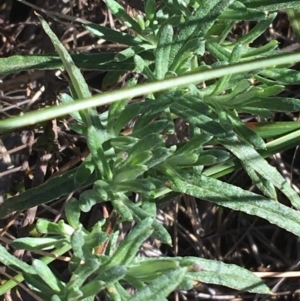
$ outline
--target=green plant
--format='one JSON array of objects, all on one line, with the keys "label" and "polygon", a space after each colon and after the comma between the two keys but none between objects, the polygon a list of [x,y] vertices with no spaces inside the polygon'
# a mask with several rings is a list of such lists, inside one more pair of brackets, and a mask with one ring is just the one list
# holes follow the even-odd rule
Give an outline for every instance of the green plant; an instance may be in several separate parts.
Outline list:
[{"label": "green plant", "polygon": [[[276,169],[268,164],[265,157],[296,145],[299,138],[299,124],[294,122],[281,129],[274,124],[275,132],[249,129],[240,119],[238,113],[245,112],[269,118],[273,111],[293,112],[299,111],[300,103],[298,99],[277,96],[287,85],[299,84],[299,72],[289,69],[293,63],[300,59],[300,54],[282,54],[277,49],[277,41],[272,41],[257,49],[248,45],[264,32],[275,18],[277,9],[288,7],[294,9],[300,6],[299,1],[274,1],[270,6],[267,1],[234,0],[184,1],[163,1],[158,5],[155,0],[145,1],[145,16],[130,17],[115,0],[106,0],[106,4],[113,14],[127,25],[136,35],[122,33],[94,24],[84,25],[90,32],[107,40],[128,45],[126,49],[119,53],[83,57],[82,55],[71,57],[43,19],[39,17],[44,29],[51,39],[62,62],[55,55],[4,58],[1,73],[38,67],[49,69],[64,67],[69,74],[73,95],[60,95],[63,105],[0,121],[1,133],[33,122],[38,122],[70,113],[77,122],[71,127],[85,136],[91,153],[80,166],[35,188],[13,197],[0,206],[0,216],[48,202],[73,191],[78,187],[89,186],[78,199],[72,198],[66,203],[66,220],[55,223],[40,219],[35,229],[46,237],[28,237],[15,240],[11,246],[24,249],[55,249],[56,254],[62,254],[71,249],[72,255],[70,266],[72,276],[68,283],[60,281],[47,266],[50,259],[34,260],[31,267],[9,254],[5,248],[0,247],[0,261],[20,273],[16,278],[21,281],[23,277],[31,289],[44,300],[92,300],[103,290],[111,300],[164,300],[175,289],[191,289],[196,281],[225,285],[232,288],[269,295],[270,289],[252,273],[237,266],[200,258],[140,258],[135,256],[143,242],[152,235],[168,245],[172,242],[167,230],[156,220],[156,204],[180,194],[187,194],[262,218],[300,236],[300,198]],[[91,229],[85,229],[79,220],[81,212],[88,212],[95,203],[111,201],[118,218],[118,223],[135,220],[136,226],[118,246],[117,241],[118,231],[109,236],[104,230],[104,221],[100,221]],[[72,59],[81,67],[111,70],[104,83],[112,85],[121,73],[129,70],[141,73],[148,83],[139,86],[135,81],[128,82],[128,88],[91,97],[88,86]],[[241,165],[263,194],[256,194],[216,179]],[[171,145],[166,144],[167,137],[175,132],[174,121],[177,117],[189,122],[189,141]],[[247,34],[236,41],[228,41],[227,36],[235,22],[242,19],[257,21],[257,25]],[[137,119],[131,135],[123,136],[120,132],[133,117]],[[276,189],[281,191],[291,202],[294,209],[277,202]],[[208,65],[202,58],[207,50],[216,62]],[[100,115],[93,106],[110,104],[109,109]],[[130,97],[144,95],[145,102],[129,103]],[[136,294],[130,295],[124,288],[125,283],[136,287]],[[14,286],[14,282],[8,282],[0,288],[1,293]],[[104,254],[97,254],[96,248],[104,244],[108,246]],[[266,144],[262,137],[274,137],[280,134],[280,138]],[[225,149],[206,149],[205,145],[222,145]],[[133,202],[129,197],[134,194],[139,194],[139,202]],[[93,65],[94,60],[98,60],[98,66]],[[205,80],[206,87],[199,86]]]}]

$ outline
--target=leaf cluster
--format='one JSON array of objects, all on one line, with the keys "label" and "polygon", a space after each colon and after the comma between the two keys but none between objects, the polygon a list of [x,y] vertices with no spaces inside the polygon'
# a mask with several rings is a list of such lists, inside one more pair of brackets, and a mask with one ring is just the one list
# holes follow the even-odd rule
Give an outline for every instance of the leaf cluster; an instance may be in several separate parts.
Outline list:
[{"label": "leaf cluster", "polygon": [[[287,7],[293,9],[298,8],[300,1],[250,1],[216,0],[194,1],[163,0],[159,4],[154,0],[145,0],[145,13],[132,18],[116,0],[105,0],[108,9],[135,34],[124,33],[94,24],[83,25],[93,34],[108,41],[125,44],[127,48],[119,53],[90,56],[77,55],[72,57],[65,49],[43,18],[39,16],[42,26],[51,39],[62,63],[53,55],[8,58],[16,63],[2,68],[1,73],[38,67],[50,69],[63,66],[70,76],[72,95],[61,94],[61,102],[71,106],[91,97],[88,87],[78,67],[110,70],[104,80],[105,86],[113,85],[121,74],[129,70],[143,75],[145,81],[162,83],[166,80],[180,80],[181,76],[203,74],[206,83],[194,81],[146,92],[142,102],[130,102],[130,98],[122,98],[122,90],[106,112],[99,114],[95,108],[89,107],[70,113],[76,121],[71,128],[86,137],[90,154],[79,167],[9,200],[0,206],[0,216],[51,201],[80,187],[88,186],[77,199],[73,198],[67,202],[65,212],[66,220],[55,223],[40,219],[35,228],[43,237],[19,238],[12,243],[13,247],[31,250],[71,250],[70,270],[73,277],[67,282],[60,281],[49,268],[46,261],[35,259],[31,267],[10,255],[5,248],[0,247],[0,262],[21,273],[32,290],[44,300],[93,300],[99,292],[103,292],[112,300],[164,300],[175,289],[192,289],[197,281],[224,285],[235,289],[267,294],[271,291],[261,280],[248,271],[237,266],[199,258],[140,258],[136,256],[144,241],[152,235],[167,244],[171,244],[171,237],[161,223],[156,220],[156,205],[169,199],[176,194],[187,194],[262,218],[300,236],[299,197],[278,171],[264,159],[271,153],[294,145],[299,131],[272,144],[266,144],[259,129],[255,131],[240,120],[239,113],[255,114],[267,119],[275,112],[299,112],[300,104],[299,99],[280,96],[286,85],[299,84],[299,73],[290,68],[292,60],[277,66],[281,54],[276,41],[271,41],[258,49],[248,46],[268,28],[276,16],[278,10]],[[81,212],[89,212],[94,204],[110,201],[118,218],[117,224],[127,221],[135,221],[135,227],[119,245],[117,228],[110,236],[105,230],[105,221],[100,221],[91,229],[85,229],[80,222]],[[241,165],[262,193],[256,194],[215,179]],[[230,40],[227,35],[238,20],[255,20],[258,24],[239,40]],[[177,134],[173,121],[180,118],[189,124],[189,141],[170,142],[169,137]],[[233,65],[239,70],[220,77],[205,77],[210,71],[223,70]],[[244,71],[243,66],[258,60],[269,63],[268,68],[255,68]],[[288,198],[295,209],[281,204],[276,200],[278,189]],[[123,135],[122,131],[132,119],[136,122],[130,135]],[[124,288],[129,284],[137,290],[132,296]],[[280,131],[284,134],[300,127],[293,125]],[[127,83],[130,89],[139,89],[136,81]],[[99,246],[106,246],[105,251],[99,255],[96,251]],[[205,59],[205,52],[210,53],[211,61]],[[216,144],[223,148],[207,148]],[[132,196],[138,196],[138,201],[134,202]]]}]

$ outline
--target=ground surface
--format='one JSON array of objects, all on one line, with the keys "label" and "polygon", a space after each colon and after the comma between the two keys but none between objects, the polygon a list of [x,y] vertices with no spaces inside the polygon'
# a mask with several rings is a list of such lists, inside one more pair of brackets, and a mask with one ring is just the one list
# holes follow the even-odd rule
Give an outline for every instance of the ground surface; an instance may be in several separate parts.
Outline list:
[{"label": "ground surface", "polygon": [[[173,256],[198,256],[237,264],[255,272],[280,271],[300,271],[300,242],[297,237],[263,220],[240,213],[221,208],[207,202],[190,197],[184,196],[162,207],[159,214],[172,234],[174,243],[173,248],[162,246],[156,241],[145,244],[144,251],[147,255],[158,254]],[[2,136],[0,142],[0,195],[3,200],[7,193],[15,194],[22,189],[38,186],[50,177],[79,163],[86,148],[85,140],[68,129],[68,118],[65,122],[51,122],[30,128],[22,129]],[[58,92],[68,91],[68,84],[64,73],[37,70],[0,76],[0,118],[4,118],[32,110],[56,104]],[[41,28],[32,8],[17,1],[0,1],[0,57],[6,57],[18,54],[33,54],[53,52],[51,44]],[[299,275],[295,277],[289,278],[269,278],[265,281],[279,296],[270,298],[260,297],[245,293],[240,294],[225,288],[208,285],[199,285],[198,289],[191,292],[184,292],[171,296],[169,300],[196,300],[207,299],[230,300],[300,300]],[[29,1],[39,8],[44,8],[54,12],[60,12],[101,24],[117,28],[121,26],[107,11],[103,2],[99,0],[47,1],[41,0]],[[53,24],[53,29],[71,53],[81,52],[116,51],[121,47],[98,40],[85,31],[77,22],[71,25],[49,19]],[[59,200],[47,206],[43,206],[25,220],[14,218],[9,221],[3,219],[1,235],[9,239],[26,234],[27,226],[37,217],[45,217],[57,220],[62,216],[64,200]],[[297,191],[299,183],[299,165],[300,155],[297,149],[293,149],[270,159],[294,186]],[[286,14],[282,11],[278,16],[271,29],[255,43],[259,44],[271,39],[278,39],[281,43],[281,49],[295,44]],[[103,90],[102,81],[106,70],[102,72],[83,72],[94,94]],[[225,180],[247,189],[253,190],[252,183],[242,171],[237,171]],[[102,208],[96,207],[90,215],[83,217],[85,224],[91,223],[102,212]],[[40,146],[36,143],[39,138],[52,131],[55,133],[55,138]],[[63,279],[67,277],[66,267],[62,265],[52,265],[53,270]],[[239,23],[232,34],[240,35],[254,24]],[[289,120],[298,118],[297,114],[281,114],[273,117],[277,120]],[[297,96],[300,89],[294,86],[293,90],[286,90],[285,95]],[[139,8],[140,2],[127,2],[134,7]],[[184,136],[185,130],[179,123],[178,127]],[[122,80],[116,85],[122,87]],[[128,11],[133,9],[128,5]],[[32,300],[27,295],[26,300]]]}]

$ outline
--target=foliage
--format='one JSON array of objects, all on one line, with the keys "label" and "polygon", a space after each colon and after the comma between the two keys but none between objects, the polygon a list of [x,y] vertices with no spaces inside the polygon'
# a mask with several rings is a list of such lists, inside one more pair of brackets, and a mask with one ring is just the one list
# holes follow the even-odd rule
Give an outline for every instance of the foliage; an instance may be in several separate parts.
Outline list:
[{"label": "foliage", "polygon": [[[54,55],[3,58],[1,73],[39,68],[44,69],[63,68],[68,72],[72,86],[72,95],[60,95],[63,105],[0,121],[0,132],[27,124],[61,116],[69,112],[76,120],[73,129],[86,137],[90,154],[81,166],[11,199],[0,206],[0,216],[48,202],[73,191],[78,187],[88,186],[77,199],[73,198],[67,202],[65,210],[66,219],[55,223],[39,219],[35,229],[44,237],[29,237],[16,239],[11,246],[29,250],[54,250],[59,253],[71,250],[72,256],[69,266],[73,276],[67,283],[58,279],[48,267],[49,260],[34,259],[32,267],[14,257],[4,248],[0,247],[0,261],[20,273],[18,280],[24,279],[32,290],[44,300],[93,300],[98,293],[104,291],[110,300],[164,300],[174,290],[193,288],[197,281],[224,285],[236,289],[265,294],[271,293],[269,288],[251,272],[237,266],[200,258],[140,258],[136,256],[144,241],[152,235],[167,244],[171,244],[171,237],[163,226],[156,219],[156,204],[162,199],[166,200],[175,194],[187,194],[262,218],[300,236],[299,197],[277,170],[264,159],[273,153],[296,145],[299,137],[299,124],[279,125],[278,131],[248,128],[239,118],[240,112],[253,113],[268,119],[274,111],[285,112],[300,111],[299,99],[278,96],[287,85],[300,84],[299,72],[288,68],[300,58],[299,54],[281,55],[274,40],[259,48],[248,46],[267,29],[274,19],[278,10],[287,7],[291,10],[300,7],[299,1],[250,1],[217,0],[189,1],[164,0],[159,4],[152,0],[145,1],[145,15],[140,14],[134,19],[114,0],[106,0],[106,5],[112,13],[129,28],[131,33],[123,33],[94,24],[83,25],[91,33],[105,40],[128,45],[125,50],[114,54],[70,56],[43,18],[39,16],[42,26],[51,39],[61,61]],[[89,212],[93,204],[110,201],[118,217],[118,222],[135,221],[136,225],[120,244],[117,243],[118,230],[108,235],[104,229],[105,220],[98,221],[91,229],[85,229],[79,219],[82,212]],[[105,81],[108,86],[114,84],[118,76],[129,70],[142,74],[147,84],[139,85],[134,81],[128,82],[128,88],[92,97],[85,81],[77,66],[85,68],[110,70]],[[216,179],[241,165],[262,193],[255,194]],[[171,145],[167,143],[168,136],[175,133],[174,121],[180,117],[190,124],[189,141]],[[238,40],[233,41],[227,38],[232,27],[239,20],[257,21],[257,25]],[[293,209],[276,201],[278,189],[291,201]],[[136,122],[131,135],[123,136],[121,131],[134,118]],[[94,106],[110,104],[109,110],[99,115]],[[139,95],[146,97],[144,102],[130,103],[130,98]],[[266,145],[263,138],[286,135]],[[128,283],[137,290],[132,296],[124,289]],[[209,52],[215,63],[210,64],[205,61],[205,51]],[[1,293],[12,287],[14,283],[8,282],[1,287]],[[207,145],[222,145],[225,149],[206,149]],[[100,255],[95,250],[100,246],[109,246]],[[139,202],[133,202],[131,196],[138,194]]]}]

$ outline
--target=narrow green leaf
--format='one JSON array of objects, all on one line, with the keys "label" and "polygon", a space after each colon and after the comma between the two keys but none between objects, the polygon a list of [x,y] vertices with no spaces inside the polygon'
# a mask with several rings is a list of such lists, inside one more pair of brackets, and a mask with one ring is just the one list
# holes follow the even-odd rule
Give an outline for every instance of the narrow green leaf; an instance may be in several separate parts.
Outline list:
[{"label": "narrow green leaf", "polygon": [[265,149],[265,143],[263,139],[256,133],[253,131],[242,122],[240,120],[238,117],[232,115],[228,115],[234,127],[235,132],[237,133],[239,137],[246,140],[247,141],[257,149]]},{"label": "narrow green leaf", "polygon": [[127,60],[131,58],[135,55],[142,53],[146,51],[151,50],[154,48],[154,45],[150,44],[139,44],[141,45],[131,47],[124,50],[123,50],[117,54],[116,55],[114,59],[117,62],[122,62]]},{"label": "narrow green leaf", "polygon": [[83,233],[81,229],[80,228],[75,230],[71,237],[71,241],[72,247],[74,254],[77,258],[84,259],[84,255],[83,246],[85,245],[85,241]]},{"label": "narrow green leaf", "polygon": [[[141,289],[145,287],[147,285],[142,281],[133,277],[127,275],[127,276],[124,277],[124,280],[131,285],[137,289]],[[167,301],[163,299],[162,301]],[[130,298],[132,296],[131,294]]]},{"label": "narrow green leaf", "polygon": [[146,19],[150,21],[152,21],[154,19],[156,10],[156,0],[146,0],[145,3],[145,7]]},{"label": "narrow green leaf", "polygon": [[41,234],[62,234],[67,236],[71,236],[74,231],[74,229],[70,226],[66,224],[65,224],[63,220],[61,220],[58,222],[51,222],[45,219],[40,218],[40,219],[37,220],[36,225],[36,230]]},{"label": "narrow green leaf", "polygon": [[141,111],[143,107],[144,106],[140,103],[136,103],[132,104],[128,104],[120,114],[118,118],[118,119],[115,120],[114,125],[114,129],[115,133],[119,133],[126,124],[131,121],[134,117],[138,116]]},{"label": "narrow green leaf", "polygon": [[155,54],[156,55],[155,64],[155,73],[158,80],[163,79],[168,71],[169,59],[170,53],[173,37],[173,28],[171,25],[167,25],[160,30],[158,38],[158,42]]},{"label": "narrow green leaf", "polygon": [[105,90],[109,89],[109,88],[117,83],[121,76],[123,76],[125,72],[121,70],[122,71],[117,70],[115,71],[108,71],[106,75],[104,77],[102,81],[102,89]]},{"label": "narrow green leaf", "polygon": [[257,23],[254,27],[253,29],[252,29],[247,33],[241,37],[239,38],[237,42],[233,43],[233,45],[238,44],[248,44],[252,42],[264,33],[269,26],[271,25],[277,14],[278,13],[273,13],[269,15],[267,19]]},{"label": "narrow green leaf", "polygon": [[[5,283],[0,286],[0,295],[2,295],[16,286],[18,282],[23,282],[24,278],[22,274],[17,274],[14,278],[5,282]],[[42,258],[42,261],[48,264],[57,258],[57,256],[60,256],[64,254],[70,250],[70,246],[69,244],[53,251],[52,254],[55,256],[51,257],[47,256]],[[28,276],[32,276],[28,282],[28,283],[32,283],[31,279],[35,279],[39,285],[35,286],[37,287],[41,287],[41,282],[39,278],[36,274],[34,270],[31,266],[26,265],[27,270],[26,271],[27,274],[23,274]],[[51,296],[51,291],[48,286],[45,285],[44,289],[40,290],[43,292],[48,296],[46,297]],[[3,254],[1,252],[1,245],[0,248],[0,262]],[[8,265],[6,261],[6,263],[2,262],[6,265]],[[30,273],[32,272],[33,274]]]},{"label": "narrow green leaf", "polygon": [[281,83],[284,85],[298,85],[300,82],[300,72],[296,70],[284,68],[271,68],[261,71],[260,74],[262,75],[272,79],[279,83]]},{"label": "narrow green leaf", "polygon": [[155,133],[149,133],[149,134],[145,136],[136,143],[129,154],[129,156],[135,156],[142,152],[151,150],[155,148],[163,145],[163,142],[162,135]]},{"label": "narrow green leaf", "polygon": [[134,296],[128,299],[128,301],[136,301],[145,300],[160,301],[164,299],[162,298],[168,297],[169,294],[176,289],[184,278],[188,268],[179,268],[166,272],[165,274],[158,277],[143,288],[137,291]]},{"label": "narrow green leaf", "polygon": [[230,54],[229,50],[218,43],[214,41],[207,41],[205,45],[207,50],[216,58],[220,61],[223,62],[228,62],[229,58],[230,58]]},{"label": "narrow green leaf", "polygon": [[273,85],[271,86],[262,86],[263,90],[260,94],[261,97],[267,97],[276,95],[284,91],[285,91],[285,86],[281,85]]},{"label": "narrow green leaf", "polygon": [[93,158],[94,163],[98,170],[100,174],[108,179],[112,179],[112,173],[109,166],[104,153],[102,146],[103,142],[105,142],[109,137],[106,131],[99,131],[96,127],[92,126],[89,126],[87,133],[87,142]]},{"label": "narrow green leaf", "polygon": [[[110,106],[108,114],[107,128],[108,132],[114,131],[116,121],[125,108],[128,102],[127,100],[122,100],[118,102],[116,102],[111,105]],[[120,134],[117,131],[116,135]]]},{"label": "narrow green leaf", "polygon": [[[140,153],[135,153],[131,155],[124,161],[124,165],[134,165],[143,164],[145,165],[152,157],[152,152],[149,150],[145,151],[141,151]],[[117,167],[120,168],[120,166]]]},{"label": "narrow green leaf", "polygon": [[151,70],[148,65],[149,65],[141,56],[137,55],[135,55],[134,58],[135,65],[135,69],[136,71],[141,73],[148,78],[149,81],[155,81],[156,79],[155,75],[154,74]]},{"label": "narrow green leaf", "polygon": [[267,121],[269,122],[249,122],[247,123],[247,127],[251,128],[253,130],[263,138],[269,138],[273,137],[274,138],[291,132],[300,128],[300,122],[296,121],[278,122],[271,122]]},{"label": "narrow green leaf", "polygon": [[94,279],[97,280],[101,280],[108,284],[109,283],[114,283],[123,278],[127,273],[128,268],[124,265],[117,265],[107,270],[102,273],[98,273],[100,274]]},{"label": "narrow green leaf", "polygon": [[172,64],[169,69],[177,73],[179,73],[184,64],[191,60],[193,55],[196,54],[202,57],[205,51],[205,41],[204,41],[199,38],[195,38],[187,41],[182,47],[179,51],[176,58]]},{"label": "narrow green leaf", "polygon": [[199,7],[195,14],[191,15],[186,21],[176,37],[173,44],[172,48],[171,48],[169,65],[171,66],[174,62],[178,60],[178,54],[180,50],[189,39],[197,37],[202,38],[207,32],[211,27],[219,16],[225,11],[234,0],[204,0]]},{"label": "narrow green leaf", "polygon": [[41,280],[45,282],[54,292],[59,293],[63,293],[64,289],[64,286],[61,281],[58,280],[50,269],[45,263],[40,260],[36,259],[34,259],[32,263],[32,265],[34,269],[39,276]]},{"label": "narrow green leaf", "polygon": [[133,262],[132,262],[128,268],[128,270],[127,275],[139,279],[143,281],[149,281],[153,280],[158,276],[166,272],[167,271],[173,270],[179,267],[178,260],[171,258],[164,258],[160,257],[162,258],[144,258],[142,259],[138,258]]},{"label": "narrow green leaf", "polygon": [[119,169],[115,170],[114,182],[116,183],[124,181],[133,180],[144,173],[148,170],[148,167],[145,165],[140,164],[138,165],[129,165],[131,166],[126,165],[122,167]]},{"label": "narrow green leaf", "polygon": [[153,218],[156,218],[157,214],[157,209],[156,204],[153,200],[152,202],[153,199],[145,198],[140,198],[142,199],[142,203],[141,207],[147,214],[149,216]]},{"label": "narrow green leaf", "polygon": [[118,282],[117,282],[114,284],[117,290],[122,298],[122,301],[127,301],[131,296],[131,294]]},{"label": "narrow green leaf", "polygon": [[212,105],[213,105],[218,116],[218,122],[223,129],[224,130],[230,132],[233,130],[232,122],[231,121],[228,115],[226,108],[224,108],[217,102],[213,100],[212,101]]},{"label": "narrow green leaf", "polygon": [[134,179],[136,180],[128,181],[124,181],[120,183],[118,183],[117,187],[118,191],[123,192],[133,191],[134,192],[144,194],[149,194],[156,189],[155,188],[154,184],[149,180],[147,179]]},{"label": "narrow green leaf", "polygon": [[256,48],[252,48],[247,46],[245,49],[246,49],[246,51],[242,56],[243,59],[250,58],[252,59],[257,58],[264,55],[267,56],[268,56],[272,53],[273,54],[278,53],[277,51],[273,51],[278,47],[279,42],[275,40],[273,40],[260,47]]},{"label": "narrow green leaf", "polygon": [[115,301],[122,301],[122,298],[118,291],[115,287],[114,283],[111,283],[107,285],[107,294],[110,300]]},{"label": "narrow green leaf", "polygon": [[197,162],[199,156],[199,152],[197,155],[197,153],[191,154],[192,153],[188,153],[186,154],[179,155],[177,156],[175,155],[168,158],[167,163],[176,167],[183,166],[188,166],[192,165]]},{"label": "narrow green leaf", "polygon": [[259,101],[255,102],[254,106],[257,108],[263,108],[279,112],[298,112],[300,109],[300,100],[296,98],[278,97],[267,97],[265,98],[260,98]]},{"label": "narrow green leaf", "polygon": [[[12,73],[13,72],[25,71],[34,69],[43,70],[48,70],[63,69],[65,68],[59,56],[55,54],[36,54],[38,55],[18,56],[20,55],[13,56],[6,58],[0,58],[0,74]],[[86,54],[82,53],[80,54],[73,54],[72,58],[75,64],[80,68],[88,70],[97,70],[101,71],[105,70],[109,71],[110,70],[116,70],[128,71],[133,70],[134,66],[133,60],[128,60],[122,63],[116,62],[114,60],[116,53],[102,53]]]},{"label": "narrow green leaf", "polygon": [[[152,225],[154,229],[154,233],[155,237],[162,241],[162,242],[167,244],[170,245],[172,244],[172,240],[170,235],[166,229],[165,229],[161,223],[159,223],[155,218]],[[128,199],[124,199],[124,202],[126,205],[132,212],[135,220],[140,223],[141,222],[145,219],[150,218],[147,212],[146,212]]]},{"label": "narrow green leaf", "polygon": [[249,271],[236,265],[232,264],[227,264],[220,261],[210,260],[202,258],[194,257],[187,257],[181,258],[175,257],[174,260],[178,260],[181,266],[187,266],[191,267],[187,272],[185,277],[193,280],[202,282],[207,283],[216,284],[225,286],[241,291],[247,291],[255,293],[266,294],[271,294],[270,289],[265,285],[261,279]]},{"label": "narrow green leaf", "polygon": [[55,295],[51,296],[51,301],[63,301],[61,299],[58,295]]},{"label": "narrow green leaf", "polygon": [[[51,40],[63,63],[70,78],[75,90],[77,95],[79,99],[91,97],[91,93],[90,92],[87,84],[79,69],[77,68],[72,59],[72,58],[63,45],[57,37],[53,32],[49,26],[41,16],[37,14],[38,17],[45,31]],[[90,117],[88,112],[83,111],[79,113],[81,117],[85,123],[90,124],[91,122]]]},{"label": "narrow green leaf", "polygon": [[81,193],[79,199],[79,206],[82,212],[89,212],[94,205],[98,202],[100,202],[102,201],[99,197],[96,191],[89,189],[90,190],[86,190]]},{"label": "narrow green leaf", "polygon": [[264,118],[273,118],[273,114],[270,110],[259,108],[252,107],[246,106],[245,105],[242,109],[243,112],[248,113],[255,115],[257,115]]},{"label": "narrow green leaf", "polygon": [[142,41],[142,40],[138,38],[123,32],[120,32],[107,27],[96,24],[83,24],[84,27],[90,32],[97,37],[104,39],[104,40],[113,42],[127,45],[132,46],[139,45]]},{"label": "narrow green leaf", "polygon": [[[233,91],[225,95],[217,96],[212,96],[213,91],[207,95],[205,92],[204,99],[206,102],[210,102],[212,99],[219,102],[223,104],[229,105],[232,103],[229,101],[233,100],[236,96],[239,100],[240,97],[244,97],[246,95],[248,96],[249,91],[251,91],[252,86],[249,80],[247,79],[241,79],[243,80],[238,80],[236,83],[231,85],[231,86],[227,84],[226,90],[232,88],[233,88]],[[214,89],[216,88],[216,85],[212,85],[211,88]],[[249,97],[246,98],[249,99]]]},{"label": "narrow green leaf", "polygon": [[[211,95],[218,95],[223,92],[226,88],[229,81],[232,75],[230,74],[226,76],[225,76],[218,80],[218,82],[214,90]],[[233,49],[229,59],[229,62],[230,64],[235,63],[239,61],[241,57],[243,48],[241,44],[237,44]]]},{"label": "narrow green leaf", "polygon": [[290,8],[299,9],[300,5],[299,1],[294,0],[288,1],[290,0],[273,0],[271,4],[270,5],[270,1],[266,0],[243,0],[240,2],[243,2],[245,6],[251,8],[255,8],[264,11],[277,11],[281,9],[285,9]]},{"label": "narrow green leaf", "polygon": [[248,165],[246,165],[241,162],[241,165],[242,163],[244,169],[247,173],[253,182],[260,190],[265,196],[269,198],[277,201],[277,196],[276,191],[274,186],[271,182],[264,178],[259,174],[252,168]]},{"label": "narrow green leaf", "polygon": [[221,143],[226,147],[245,164],[252,168],[263,177],[284,193],[288,197],[295,208],[300,209],[300,199],[298,195],[290,186],[287,182],[277,170],[272,166],[258,153],[251,146],[245,142],[241,142],[236,139],[231,140],[233,141],[222,141]]},{"label": "narrow green leaf", "polygon": [[145,103],[143,103],[143,106],[140,112],[140,116],[135,125],[135,130],[138,130],[146,126],[148,126],[155,117],[166,110],[170,105],[174,103],[183,95],[183,91],[181,90],[176,90],[174,91],[170,91],[163,93],[160,94],[155,100],[151,99],[146,99]]},{"label": "narrow green leaf", "polygon": [[[243,20],[244,21],[261,21],[266,19],[266,12],[255,9],[247,8],[244,6],[245,9],[241,9],[241,7],[233,7],[234,2],[227,11],[223,12],[219,19],[222,20],[226,20],[230,21],[234,20],[239,21]],[[235,1],[239,4],[240,2]]]},{"label": "narrow green leaf", "polygon": [[139,139],[131,136],[120,136],[113,138],[110,140],[110,144],[119,152],[126,151],[130,151],[133,146],[133,145],[139,141]]},{"label": "narrow green leaf", "polygon": [[153,222],[153,218],[146,218],[137,224],[135,227],[121,243],[118,248],[114,254],[105,264],[106,269],[112,267],[119,265],[125,265],[129,264],[135,257],[140,247],[145,240],[152,234],[153,230],[152,226]]},{"label": "narrow green leaf", "polygon": [[85,285],[81,288],[82,296],[83,294],[84,298],[83,300],[85,300],[89,297],[92,296],[93,298],[92,300],[94,300],[94,295],[95,296],[100,292],[105,289],[106,285],[106,283],[102,281],[93,281]]},{"label": "narrow green leaf", "polygon": [[180,103],[175,103],[171,108],[171,112],[195,125],[199,127],[205,131],[218,137],[222,137],[227,136],[227,132],[218,122],[207,116],[195,109],[196,108],[193,109],[189,106],[188,106],[186,102],[182,102],[179,104]]},{"label": "narrow green leaf", "polygon": [[226,161],[230,158],[230,153],[226,151],[222,150],[214,149],[210,149],[212,150],[206,150],[202,152],[196,164],[199,165],[208,165],[215,164]]},{"label": "narrow green leaf", "polygon": [[72,197],[67,202],[65,208],[65,214],[68,222],[70,226],[76,229],[80,226],[80,220],[79,222],[80,214],[79,204],[78,200]]},{"label": "narrow green leaf", "polygon": [[79,185],[83,185],[85,183],[86,179],[90,177],[93,173],[95,169],[95,167],[91,153],[90,155],[88,155],[84,162],[78,167],[74,176],[74,180],[75,184]]},{"label": "narrow green leaf", "polygon": [[[81,287],[87,280],[91,275],[99,269],[100,265],[99,261],[95,260],[87,260],[76,269],[69,282],[67,287],[69,291],[70,289],[71,288],[76,287],[80,288],[81,293],[82,292],[82,288]],[[83,294],[84,293],[80,294],[83,295]]]},{"label": "narrow green leaf", "polygon": [[52,289],[42,281],[38,275],[34,275],[25,273],[23,275],[24,279],[28,286],[30,290],[31,290],[37,293],[37,295],[41,297],[43,301],[44,300],[48,300],[49,296],[51,297],[53,293],[54,293]]},{"label": "narrow green leaf", "polygon": [[205,200],[210,201],[225,207],[240,211],[263,218],[276,225],[298,236],[300,233],[300,221],[299,212],[281,204],[273,200],[267,199],[261,196],[232,185],[224,183],[218,180],[204,176],[203,175],[195,177],[189,181],[180,179],[180,175],[176,174],[177,180],[171,175],[173,182],[170,184],[173,190],[181,193],[185,193]]},{"label": "narrow green leaf", "polygon": [[133,220],[133,216],[131,212],[121,199],[115,199],[115,198],[111,200],[113,206],[116,211],[117,211],[120,216],[122,221],[131,221]]},{"label": "narrow green leaf", "polygon": [[152,158],[149,159],[146,163],[146,164],[148,168],[149,169],[163,162],[169,157],[173,154],[173,151],[174,150],[163,147],[159,148],[157,148],[152,151]]},{"label": "narrow green leaf", "polygon": [[33,250],[48,250],[54,248],[65,240],[60,237],[22,237],[24,238],[19,238],[14,240],[11,244],[11,246],[18,249]]},{"label": "narrow green leaf", "polygon": [[108,182],[101,180],[97,180],[96,182],[95,180],[93,187],[93,191],[100,197],[100,201],[107,201],[109,198],[109,193],[112,189],[112,188]]},{"label": "narrow green leaf", "polygon": [[128,15],[122,6],[117,2],[113,0],[105,0],[105,2],[110,11],[119,19],[123,21],[127,26],[131,28],[138,33],[142,34],[141,33],[141,29],[138,23]]},{"label": "narrow green leaf", "polygon": [[74,287],[69,288],[67,299],[67,300],[72,301],[77,301],[78,299],[82,299],[83,297],[83,295],[79,287],[78,287],[72,286]]},{"label": "narrow green leaf", "polygon": [[134,128],[133,132],[131,135],[132,137],[136,137],[141,139],[150,133],[155,133],[160,134],[165,133],[170,134],[174,133],[174,122],[169,120],[163,119],[159,120],[157,120],[145,126],[140,128],[141,129],[136,129]]},{"label": "narrow green leaf", "polygon": [[1,244],[0,247],[0,262],[4,265],[9,267],[15,270],[19,271],[21,270],[22,272],[34,275],[36,274],[35,270],[29,265],[26,263],[20,260],[14,256],[9,253]]},{"label": "narrow green leaf", "polygon": [[[66,103],[73,103],[75,100],[69,95],[65,93],[61,93],[60,96],[60,100],[63,104]],[[83,121],[79,113],[80,112],[75,112],[69,115],[73,116],[72,117],[80,123],[83,123]]]},{"label": "narrow green leaf", "polygon": [[107,233],[106,233],[102,231],[102,227],[104,223],[104,219],[97,228],[97,224],[98,226],[99,222],[93,227],[92,232],[89,234],[85,236],[85,242],[88,247],[88,248],[92,249],[98,247],[98,246],[103,244],[106,240],[107,242],[108,237]]},{"label": "narrow green leaf", "polygon": [[[21,211],[42,204],[46,203],[59,198],[64,195],[68,194],[80,187],[74,181],[74,176],[76,173],[77,169],[74,169],[67,172],[60,176],[55,177],[46,182],[38,187],[28,190],[17,196],[11,198],[7,201],[0,205],[0,218],[4,217],[10,213],[16,211]],[[90,177],[86,178],[84,183],[82,183],[82,186],[92,184],[95,179],[95,174],[92,174]]]}]

